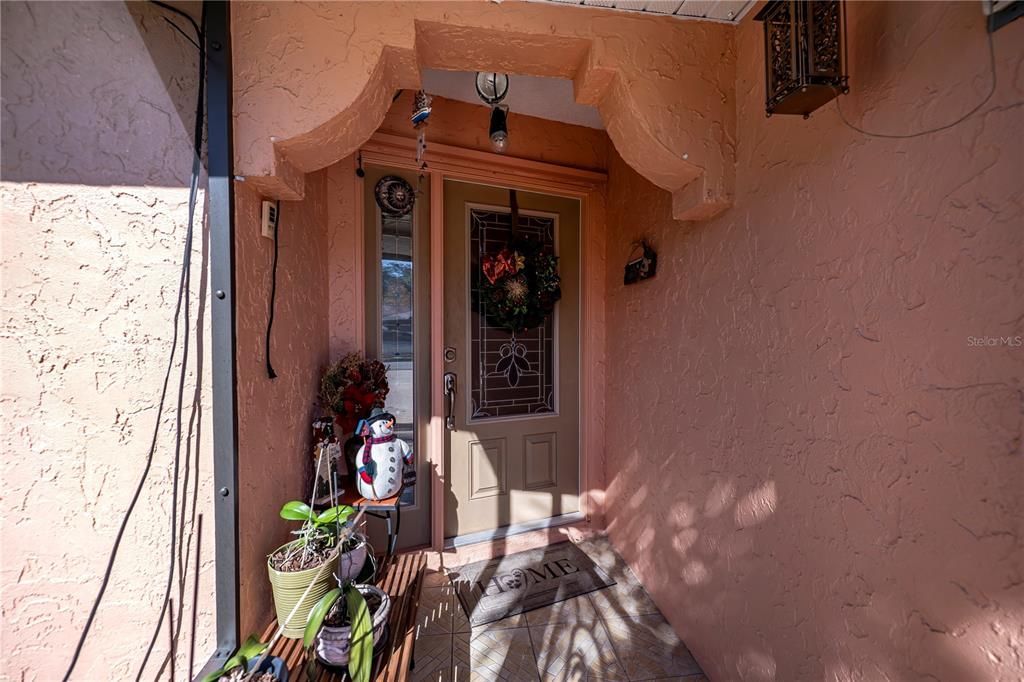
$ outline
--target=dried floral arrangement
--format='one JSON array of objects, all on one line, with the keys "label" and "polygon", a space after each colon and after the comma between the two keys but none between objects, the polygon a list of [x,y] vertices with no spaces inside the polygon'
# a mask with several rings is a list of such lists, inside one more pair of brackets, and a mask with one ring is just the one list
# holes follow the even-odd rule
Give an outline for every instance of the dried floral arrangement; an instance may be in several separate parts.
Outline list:
[{"label": "dried floral arrangement", "polygon": [[322,378],[319,397],[324,407],[332,412],[342,434],[351,434],[360,420],[367,418],[375,407],[383,408],[389,392],[387,377],[387,368],[381,361],[365,359],[361,352],[353,352],[346,355],[328,367]]}]

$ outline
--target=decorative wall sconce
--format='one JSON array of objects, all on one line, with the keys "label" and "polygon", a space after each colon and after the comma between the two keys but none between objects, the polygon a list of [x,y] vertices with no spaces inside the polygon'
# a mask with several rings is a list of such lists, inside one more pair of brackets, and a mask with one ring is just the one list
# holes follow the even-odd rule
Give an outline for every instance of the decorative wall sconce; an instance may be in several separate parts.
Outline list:
[{"label": "decorative wall sconce", "polygon": [[652,277],[656,274],[657,266],[657,254],[643,239],[632,243],[633,249],[625,268],[623,281],[625,285],[633,284]]},{"label": "decorative wall sconce", "polygon": [[847,72],[845,4],[840,0],[771,0],[754,18],[764,23],[766,86],[766,115],[779,114],[801,114],[806,118],[815,110],[839,95],[849,92]]}]

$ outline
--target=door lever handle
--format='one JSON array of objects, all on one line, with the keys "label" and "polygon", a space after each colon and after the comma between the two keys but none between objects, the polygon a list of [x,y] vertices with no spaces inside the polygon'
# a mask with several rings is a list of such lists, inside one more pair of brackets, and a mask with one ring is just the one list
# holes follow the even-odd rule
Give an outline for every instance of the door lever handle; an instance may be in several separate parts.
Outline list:
[{"label": "door lever handle", "polygon": [[445,400],[445,428],[450,431],[455,431],[454,411],[455,407],[455,398],[457,391],[457,375],[453,372],[446,372],[443,376],[443,385]]}]

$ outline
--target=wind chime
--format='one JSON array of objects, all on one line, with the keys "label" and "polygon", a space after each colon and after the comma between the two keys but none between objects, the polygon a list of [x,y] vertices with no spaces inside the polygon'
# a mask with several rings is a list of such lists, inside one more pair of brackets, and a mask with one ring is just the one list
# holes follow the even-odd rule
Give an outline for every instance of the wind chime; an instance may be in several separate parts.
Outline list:
[{"label": "wind chime", "polygon": [[415,92],[413,103],[413,112],[411,116],[411,120],[414,130],[417,131],[416,161],[419,171],[416,194],[421,195],[423,182],[427,169],[427,163],[425,162],[426,140],[425,134],[428,120],[432,110],[432,97],[423,90]]}]

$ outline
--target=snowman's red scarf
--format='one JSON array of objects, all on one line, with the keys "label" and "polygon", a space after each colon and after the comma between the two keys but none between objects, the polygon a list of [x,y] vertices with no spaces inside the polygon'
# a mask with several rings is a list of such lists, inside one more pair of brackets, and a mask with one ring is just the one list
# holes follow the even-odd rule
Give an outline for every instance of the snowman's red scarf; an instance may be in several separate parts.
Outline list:
[{"label": "snowman's red scarf", "polygon": [[358,468],[358,473],[361,479],[366,483],[372,485],[374,472],[372,469],[372,460],[371,453],[373,445],[393,442],[396,438],[395,434],[391,434],[386,436],[378,437],[369,436],[364,438],[364,442],[362,462],[362,466]]}]

